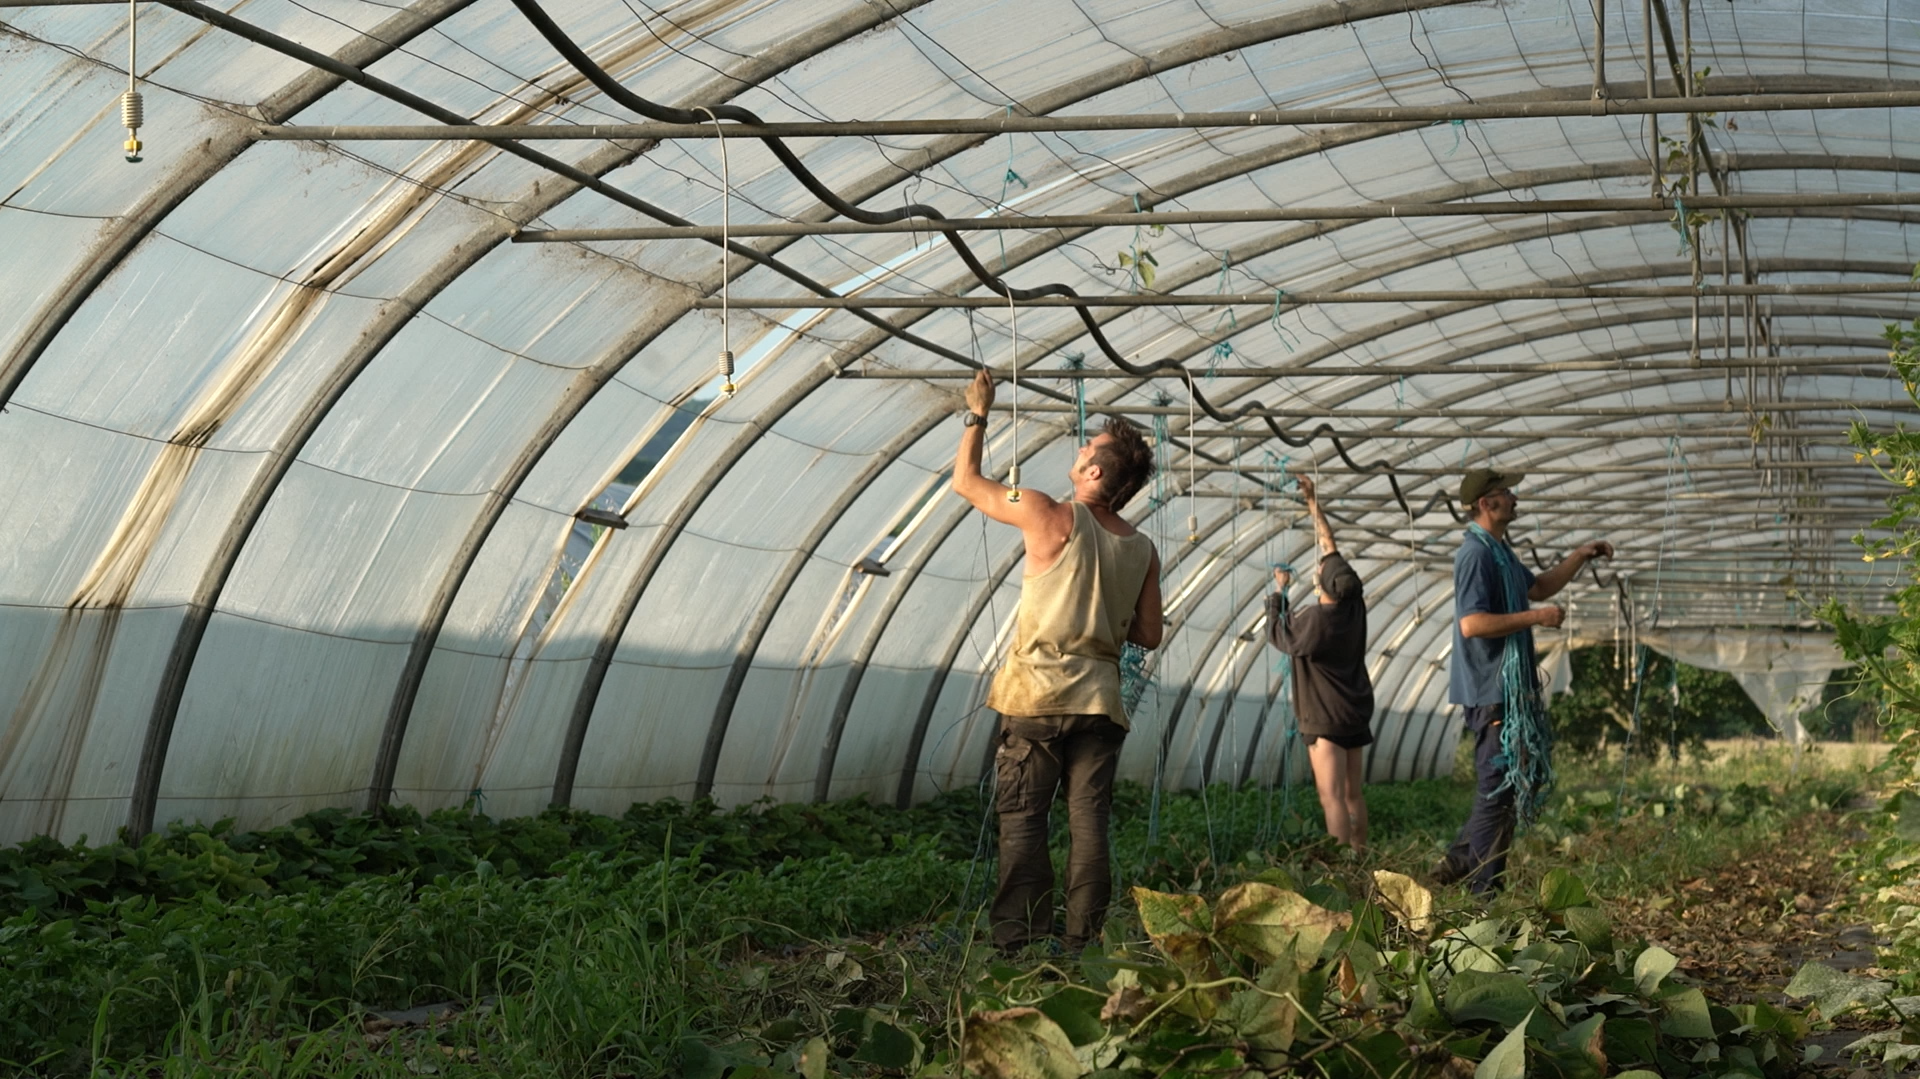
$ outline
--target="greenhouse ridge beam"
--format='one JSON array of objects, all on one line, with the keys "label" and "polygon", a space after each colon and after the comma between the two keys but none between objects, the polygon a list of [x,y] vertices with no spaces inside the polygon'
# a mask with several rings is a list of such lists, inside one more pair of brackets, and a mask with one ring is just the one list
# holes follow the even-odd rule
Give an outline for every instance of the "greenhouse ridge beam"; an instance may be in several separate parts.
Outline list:
[{"label": "greenhouse ridge beam", "polygon": [[1214,224],[1388,220],[1418,218],[1523,216],[1584,213],[1675,213],[1682,202],[1688,210],[1729,210],[1902,207],[1920,204],[1920,192],[1871,192],[1859,193],[1753,194],[1682,199],[1646,198],[1537,199],[1510,201],[1417,202],[1190,211],[944,218],[870,224],[852,221],[776,222],[722,226],[704,225],[521,230],[512,239],[519,243],[693,239],[715,241],[727,236],[735,238],[886,234],[922,235],[941,232],[1028,231]]},{"label": "greenhouse ridge beam", "polygon": [[[1212,129],[1560,118],[1899,108],[1920,106],[1920,91],[1905,91],[1705,95],[1684,98],[1629,96],[1428,105],[1303,108],[1226,112],[1095,114],[1072,116],[1007,115],[986,117],[864,121],[811,121],[713,125],[657,123],[570,125],[294,125],[261,127],[262,139],[317,141],[666,140],[671,139],[884,137],[926,135],[987,135]],[[186,0],[160,0],[169,7],[189,11],[199,6]]]}]

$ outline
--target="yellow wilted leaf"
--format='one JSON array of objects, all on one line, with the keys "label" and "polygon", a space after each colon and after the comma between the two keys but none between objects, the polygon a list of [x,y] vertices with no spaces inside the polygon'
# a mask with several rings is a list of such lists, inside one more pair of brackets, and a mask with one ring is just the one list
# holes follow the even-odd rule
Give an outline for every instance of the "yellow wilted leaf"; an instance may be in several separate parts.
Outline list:
[{"label": "yellow wilted leaf", "polygon": [[1024,1007],[971,1014],[965,1022],[962,1062],[967,1073],[987,1079],[1076,1079],[1088,1070],[1077,1057],[1070,1039],[1054,1021],[1035,1008]]},{"label": "yellow wilted leaf", "polygon": [[1270,964],[1289,954],[1302,969],[1313,966],[1330,934],[1351,925],[1351,915],[1319,908],[1299,894],[1260,882],[1252,881],[1233,886],[1222,895],[1213,915],[1216,935],[1263,963]]},{"label": "yellow wilted leaf", "polygon": [[1432,925],[1433,897],[1431,891],[1407,875],[1385,870],[1376,870],[1373,874],[1376,896],[1383,908],[1406,924],[1414,933],[1425,934]]}]

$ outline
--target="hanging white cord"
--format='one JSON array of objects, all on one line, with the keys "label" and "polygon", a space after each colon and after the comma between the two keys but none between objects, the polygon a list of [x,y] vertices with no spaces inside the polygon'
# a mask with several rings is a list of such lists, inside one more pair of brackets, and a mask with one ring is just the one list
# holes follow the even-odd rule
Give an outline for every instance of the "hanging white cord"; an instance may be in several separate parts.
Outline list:
[{"label": "hanging white cord", "polygon": [[1007,499],[1011,504],[1020,502],[1019,487],[1019,471],[1020,465],[1018,415],[1019,389],[1019,343],[1017,327],[1017,309],[1009,287],[1007,297],[1009,311],[1012,346],[1011,367],[1012,371],[1010,396],[1011,410],[1011,435],[1012,461],[1009,468]]},{"label": "hanging white cord", "polygon": [[137,0],[129,0],[129,43],[128,86],[121,100],[122,124],[127,130],[128,136],[123,145],[125,160],[131,163],[140,163],[143,145],[138,137],[138,130],[144,125],[143,100],[137,89]]},{"label": "hanging white cord", "polygon": [[1187,432],[1190,441],[1189,454],[1189,475],[1187,529],[1189,543],[1197,543],[1199,539],[1195,498],[1197,458],[1198,452],[1197,439],[1194,434],[1196,427],[1196,397],[1192,372],[1185,372],[1189,388],[1189,424]]},{"label": "hanging white cord", "polygon": [[733,379],[736,358],[730,348],[730,264],[729,255],[730,233],[730,170],[724,130],[713,111],[703,106],[696,106],[694,111],[705,112],[713,123],[718,140],[722,166],[723,189],[722,194],[722,230],[720,250],[721,268],[721,280],[720,285],[723,347],[719,355],[719,371],[723,379],[722,394],[729,399],[738,391]]},{"label": "hanging white cord", "polygon": [[1409,561],[1413,576],[1415,592],[1414,602],[1416,622],[1424,621],[1423,602],[1424,570],[1418,559],[1415,518],[1410,503],[1407,506],[1409,534],[1408,541]]}]

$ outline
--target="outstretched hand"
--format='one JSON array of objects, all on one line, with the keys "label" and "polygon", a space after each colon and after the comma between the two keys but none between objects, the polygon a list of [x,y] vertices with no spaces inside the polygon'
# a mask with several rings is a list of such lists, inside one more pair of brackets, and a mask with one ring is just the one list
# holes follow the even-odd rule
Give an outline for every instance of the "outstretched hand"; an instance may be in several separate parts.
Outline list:
[{"label": "outstretched hand", "polygon": [[1565,609],[1557,605],[1548,605],[1550,606],[1534,609],[1539,618],[1538,625],[1548,628],[1558,628],[1563,624],[1566,614]]},{"label": "outstretched hand", "polygon": [[1296,473],[1295,478],[1304,501],[1310,505],[1316,503],[1316,487],[1311,477],[1301,473]]},{"label": "outstretched hand", "polygon": [[1292,579],[1292,575],[1291,571],[1284,569],[1275,569],[1273,572],[1276,590],[1283,591],[1288,587]]},{"label": "outstretched hand", "polygon": [[983,416],[987,414],[993,405],[995,393],[992,377],[984,367],[977,371],[972,381],[966,389],[965,398],[968,411]]},{"label": "outstretched hand", "polygon": [[1594,540],[1582,545],[1575,551],[1588,561],[1597,557],[1610,559],[1614,553],[1614,548],[1609,542],[1602,540]]}]

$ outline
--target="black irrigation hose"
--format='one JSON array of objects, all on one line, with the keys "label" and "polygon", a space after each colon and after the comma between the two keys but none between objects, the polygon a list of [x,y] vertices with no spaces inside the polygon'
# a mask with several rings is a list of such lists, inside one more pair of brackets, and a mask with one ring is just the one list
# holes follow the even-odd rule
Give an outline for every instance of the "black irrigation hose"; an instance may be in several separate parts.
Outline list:
[{"label": "black irrigation hose", "polygon": [[[991,292],[1015,301],[1055,296],[1077,301],[1081,297],[1069,286],[1058,283],[1032,288],[1015,288],[990,270],[976,257],[957,230],[940,227],[950,221],[939,209],[926,204],[910,203],[894,210],[870,211],[848,202],[821,182],[778,137],[763,136],[759,139],[810,193],[841,215],[863,224],[880,224],[912,219],[927,219],[943,235],[975,277]],[[614,101],[656,122],[693,125],[724,120],[759,125],[762,119],[744,107],[724,104],[691,110],[662,105],[630,91],[569,38],[534,0],[511,0],[521,13],[565,60]],[[1118,369],[1140,378],[1161,371],[1176,371],[1183,377],[1197,406],[1215,421],[1233,423],[1266,406],[1251,400],[1232,412],[1219,409],[1200,392],[1190,370],[1170,358],[1139,365],[1128,362],[1108,340],[1086,304],[1073,305],[1093,342]],[[1261,417],[1274,437],[1287,445],[1302,449],[1324,434],[1342,461],[1357,472],[1385,475],[1397,502],[1409,517],[1423,516],[1435,507],[1432,500],[1417,515],[1408,502],[1389,461],[1383,457],[1365,465],[1355,460],[1329,425],[1323,422],[1299,438],[1286,433],[1272,417]],[[1441,499],[1456,522],[1466,520],[1442,494]]]}]

